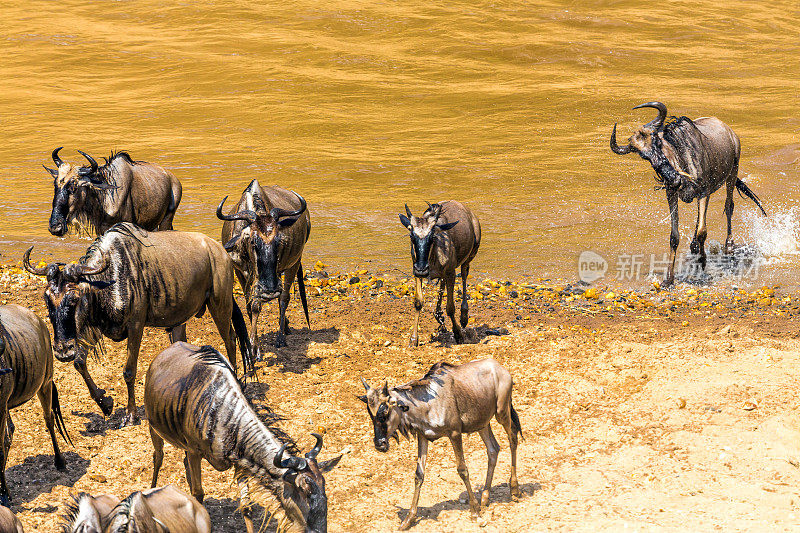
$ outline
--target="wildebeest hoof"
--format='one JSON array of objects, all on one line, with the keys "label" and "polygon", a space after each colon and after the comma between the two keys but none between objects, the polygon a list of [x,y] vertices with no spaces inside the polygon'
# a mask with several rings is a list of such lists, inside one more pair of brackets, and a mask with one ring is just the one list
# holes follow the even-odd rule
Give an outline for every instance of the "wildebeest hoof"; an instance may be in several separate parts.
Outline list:
[{"label": "wildebeest hoof", "polygon": [[481,495],[481,503],[480,501],[481,508],[483,508],[487,507],[489,503],[489,499],[490,495],[489,490],[484,490]]},{"label": "wildebeest hoof", "polygon": [[140,421],[139,416],[135,413],[128,413],[123,419],[120,428],[136,425],[140,425]]},{"label": "wildebeest hoof", "polygon": [[412,525],[414,521],[415,517],[416,516],[409,516],[402,522],[399,528],[399,530],[404,531],[409,529]]},{"label": "wildebeest hoof", "polygon": [[66,469],[66,463],[62,456],[57,454],[54,458],[54,462],[55,468],[59,471],[65,471]]},{"label": "wildebeest hoof", "polygon": [[696,255],[700,253],[700,245],[698,241],[692,241],[690,244],[690,251],[691,253]]},{"label": "wildebeest hoof", "polygon": [[418,347],[419,345],[418,337],[411,337],[410,341],[409,342],[409,347]]},{"label": "wildebeest hoof", "polygon": [[114,405],[113,398],[106,396],[102,396],[99,401],[98,404],[101,409],[102,413],[107,417],[111,415],[113,411],[113,403]]}]

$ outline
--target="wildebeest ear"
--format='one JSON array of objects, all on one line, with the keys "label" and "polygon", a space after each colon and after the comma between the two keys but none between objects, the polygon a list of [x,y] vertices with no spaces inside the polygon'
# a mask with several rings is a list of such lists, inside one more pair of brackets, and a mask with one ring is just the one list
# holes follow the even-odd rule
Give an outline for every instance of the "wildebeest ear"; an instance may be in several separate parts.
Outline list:
[{"label": "wildebeest ear", "polygon": [[360,400],[366,404],[367,402],[368,404],[368,400],[366,395],[357,395],[356,397]]},{"label": "wildebeest ear", "polygon": [[114,280],[109,281],[97,280],[91,280],[81,277],[79,281],[86,283],[93,287],[100,289],[104,289],[114,284]]},{"label": "wildebeest ear", "polygon": [[241,234],[237,234],[226,243],[223,246],[226,251],[230,251],[234,247],[241,236]]},{"label": "wildebeest ear", "polygon": [[300,217],[289,217],[291,218],[286,218],[278,220],[278,225],[282,227],[288,227],[294,224],[299,218]]},{"label": "wildebeest ear", "polygon": [[338,455],[338,456],[323,462],[317,464],[318,467],[321,473],[325,473],[331,471],[339,463],[343,456],[343,454]]},{"label": "wildebeest ear", "polygon": [[86,175],[80,175],[79,180],[81,184],[85,184],[91,187],[99,190],[103,190],[116,189],[117,187],[108,183],[105,181],[97,181],[93,180],[91,173]]},{"label": "wildebeest ear", "polygon": [[410,219],[406,216],[402,214],[399,214],[399,218],[402,225],[405,227],[410,229],[411,225]]},{"label": "wildebeest ear", "polygon": [[457,219],[457,221],[449,223],[441,224],[437,224],[437,226],[436,227],[443,231],[448,230],[455,226],[459,221]]},{"label": "wildebeest ear", "polygon": [[56,178],[58,175],[58,170],[49,168],[44,165],[42,165],[44,169],[50,173],[53,178]]},{"label": "wildebeest ear", "polygon": [[11,368],[4,368],[0,369],[0,376],[13,372],[13,369]]}]

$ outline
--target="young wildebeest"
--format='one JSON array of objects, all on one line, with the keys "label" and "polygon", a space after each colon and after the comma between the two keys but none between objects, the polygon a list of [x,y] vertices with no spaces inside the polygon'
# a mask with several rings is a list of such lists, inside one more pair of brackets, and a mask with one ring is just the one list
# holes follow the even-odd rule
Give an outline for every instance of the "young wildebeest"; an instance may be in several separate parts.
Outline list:
[{"label": "young wildebeest", "polygon": [[[456,366],[442,362],[433,365],[423,378],[398,387],[389,388],[386,382],[382,388],[371,388],[362,377],[362,383],[367,393],[358,398],[367,404],[374,430],[374,445],[379,452],[389,451],[389,439],[393,437],[399,442],[398,431],[408,439],[409,434],[416,435],[418,443],[418,458],[415,476],[415,489],[409,513],[399,529],[408,529],[416,517],[418,500],[424,477],[428,443],[442,437],[449,437],[455,453],[457,470],[466,487],[472,513],[480,513],[480,507],[488,505],[490,488],[500,447],[491,430],[490,422],[493,416],[503,426],[508,436],[511,450],[511,467],[510,488],[512,497],[520,497],[516,471],[517,434],[521,434],[520,422],[511,400],[513,382],[510,373],[494,359],[483,359]],[[480,506],[472,490],[463,451],[462,434],[478,432],[487,448],[488,462],[486,481],[482,492]]]},{"label": "young wildebeest", "polygon": [[0,379],[0,453],[0,504],[8,505],[10,499],[5,480],[5,470],[8,453],[13,437],[14,427],[9,410],[24,404],[36,394],[41,404],[46,426],[51,438],[54,452],[54,464],[58,470],[64,470],[66,466],[57,443],[54,429],[58,429],[65,441],[72,444],[67,434],[61,413],[57,390],[53,380],[53,354],[48,330],[44,322],[28,309],[13,304],[0,306],[0,366],[5,374]]},{"label": "young wildebeest", "polygon": [[205,508],[191,496],[174,485],[170,485],[164,487],[135,492],[121,502],[113,496],[103,495],[96,498],[82,492],[68,505],[62,528],[64,533],[90,533],[94,531],[110,533],[209,533],[211,529],[210,517]]},{"label": "young wildebeest", "polygon": [[[323,473],[333,468],[342,456],[317,464],[316,457],[322,446],[322,436],[314,434],[318,443],[302,458],[296,457],[299,451],[294,441],[274,424],[280,419],[267,409],[259,416],[247,398],[227,361],[210,346],[199,347],[179,341],[163,351],[153,361],[146,375],[144,402],[154,447],[154,468],[152,486],[156,485],[163,458],[164,440],[186,452],[185,465],[191,492],[201,503],[204,497],[201,476],[201,459],[205,458],[218,472],[234,468],[241,492],[241,506],[248,533],[254,532],[249,509],[248,480],[270,491],[277,499],[289,519],[309,532],[325,532],[327,528],[327,503]],[[286,450],[292,455],[283,457]]]},{"label": "young wildebeest", "polygon": [[21,523],[11,510],[4,506],[0,506],[0,533],[24,533],[23,527]]},{"label": "young wildebeest", "polygon": [[705,240],[707,235],[706,214],[710,195],[726,184],[726,198],[724,210],[727,218],[726,254],[732,253],[734,244],[731,235],[731,219],[733,211],[733,194],[734,188],[755,202],[765,216],[765,212],[758,197],[738,177],[738,168],[740,156],[740,140],[730,127],[715,117],[704,117],[692,120],[684,116],[677,118],[673,116],[667,120],[667,107],[661,102],[649,102],[632,108],[655,108],[660,113],[655,119],[641,127],[630,139],[627,146],[619,147],[616,141],[616,123],[613,128],[610,142],[611,150],[620,155],[636,152],[644,159],[649,161],[657,174],[657,178],[665,187],[671,218],[670,251],[670,262],[664,282],[665,287],[674,283],[674,263],[680,236],[678,225],[678,198],[687,203],[698,200],[698,216],[690,249],[693,254],[699,254],[702,267],[706,266]]},{"label": "young wildebeest", "polygon": [[[451,319],[455,341],[460,344],[463,340],[462,328],[466,328],[468,321],[468,309],[466,285],[471,262],[477,253],[481,238],[481,228],[478,219],[467,208],[457,201],[444,201],[429,206],[421,217],[413,216],[407,205],[405,207],[407,215],[399,215],[401,223],[409,230],[411,242],[411,254],[415,279],[414,305],[417,313],[410,341],[410,346],[418,346],[418,331],[420,314],[423,307],[422,280],[426,278],[431,279],[441,279],[435,315],[440,324],[444,325],[444,319],[441,313],[441,306],[444,288],[447,288],[447,314]],[[462,296],[460,324],[455,320],[454,287],[457,267],[461,268],[462,286]]]},{"label": "young wildebeest", "polygon": [[[290,298],[292,283],[297,279],[300,297],[308,324],[310,325],[301,261],[302,253],[310,233],[310,217],[305,201],[300,195],[279,187],[261,187],[257,180],[253,180],[227,216],[222,213],[222,207],[227,198],[223,199],[216,211],[217,217],[224,222],[222,230],[222,241],[233,259],[236,271],[247,301],[247,309],[250,319],[250,339],[257,355],[258,350],[256,325],[262,304],[280,296],[279,307],[279,327],[275,343],[276,348],[286,346],[285,335],[289,333],[286,311]],[[283,289],[279,284],[283,273]]]},{"label": "young wildebeest", "polygon": [[226,346],[227,354],[235,368],[235,339],[238,335],[245,372],[250,360],[250,347],[244,319],[233,298],[233,263],[219,243],[200,233],[170,231],[149,233],[128,222],[114,226],[92,244],[76,264],[65,265],[54,263],[37,269],[28,262],[32,246],[25,254],[23,264],[30,273],[48,277],[45,298],[54,332],[56,358],[64,362],[72,361],[88,386],[91,396],[106,416],[112,413],[113,400],[95,385],[86,367],[87,348],[95,346],[103,335],[115,341],[127,340],[127,360],[123,374],[128,394],[126,425],[137,422],[134,388],[140,344],[145,326],[166,328],[172,341],[185,338],[185,322],[193,316],[201,317],[207,307]]},{"label": "young wildebeest", "polygon": [[173,217],[181,199],[182,189],[180,182],[169,172],[157,165],[140,161],[133,161],[126,152],[113,153],[101,168],[91,156],[79,151],[90,163],[89,167],[74,166],[61,160],[58,154],[60,147],[51,154],[57,169],[44,168],[53,176],[55,189],[51,216],[49,222],[49,231],[55,236],[63,236],[74,221],[95,232],[98,237],[115,224],[121,222],[131,222],[149,231],[172,229]]}]

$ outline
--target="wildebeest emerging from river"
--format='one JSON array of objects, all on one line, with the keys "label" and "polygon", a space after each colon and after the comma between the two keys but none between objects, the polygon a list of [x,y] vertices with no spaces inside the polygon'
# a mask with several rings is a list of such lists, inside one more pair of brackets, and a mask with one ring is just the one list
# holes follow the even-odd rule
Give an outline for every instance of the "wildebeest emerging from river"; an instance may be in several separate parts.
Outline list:
[{"label": "wildebeest emerging from river", "polygon": [[[398,387],[389,388],[386,382],[382,388],[371,388],[362,377],[362,383],[367,393],[359,397],[367,406],[374,430],[374,443],[377,451],[388,452],[391,437],[399,441],[398,430],[403,436],[416,435],[418,444],[418,458],[415,476],[415,489],[409,513],[399,528],[408,529],[416,518],[418,500],[424,479],[428,443],[442,437],[449,437],[455,453],[457,470],[465,485],[471,509],[476,514],[480,512],[480,507],[488,505],[490,489],[500,447],[492,432],[490,422],[494,416],[508,434],[511,452],[511,476],[509,484],[512,498],[520,495],[516,473],[516,460],[517,436],[522,434],[519,419],[511,400],[513,381],[510,373],[494,359],[483,359],[456,366],[441,362],[433,365],[423,378]],[[487,449],[488,463],[486,482],[483,488],[480,505],[473,493],[463,452],[462,433],[479,433]]]},{"label": "wildebeest emerging from river", "polygon": [[[254,349],[258,354],[257,335],[257,320],[263,303],[280,296],[279,307],[279,327],[275,342],[276,347],[286,346],[285,335],[289,333],[286,311],[290,298],[292,283],[297,279],[300,298],[307,321],[310,325],[301,260],[304,247],[310,233],[310,218],[305,200],[298,194],[279,187],[261,187],[257,180],[253,180],[227,216],[223,214],[222,207],[227,197],[219,204],[216,213],[218,218],[224,221],[221,240],[233,259],[237,275],[245,295],[250,323],[250,337]],[[280,274],[283,274],[283,287],[280,286]]]},{"label": "wildebeest emerging from river", "polygon": [[80,152],[89,162],[91,166],[74,166],[61,160],[58,154],[60,147],[51,154],[57,169],[44,168],[54,177],[54,192],[52,212],[49,222],[49,230],[53,235],[62,236],[67,232],[70,224],[77,222],[99,236],[116,223],[130,222],[150,231],[172,229],[172,220],[181,200],[182,190],[180,182],[169,172],[157,165],[141,161],[135,161],[125,152],[113,153],[101,167],[93,158],[84,152]]},{"label": "wildebeest emerging from river", "polygon": [[265,407],[257,414],[228,363],[210,346],[199,347],[178,341],[153,359],[146,376],[144,402],[154,447],[154,468],[152,486],[156,485],[163,458],[164,440],[186,452],[185,466],[191,493],[201,503],[204,497],[201,476],[201,459],[206,459],[218,472],[234,468],[241,492],[241,506],[248,533],[254,532],[249,509],[248,479],[269,490],[279,502],[289,519],[309,532],[327,532],[327,503],[323,473],[333,468],[342,456],[317,464],[316,457],[322,447],[322,437],[314,433],[317,445],[301,459],[296,443],[277,426],[278,417]]},{"label": "wildebeest emerging from river", "polygon": [[144,326],[166,328],[172,341],[185,339],[185,322],[193,316],[201,316],[208,309],[225,344],[228,357],[235,368],[236,337],[238,336],[245,372],[251,359],[249,341],[243,317],[233,298],[233,264],[227,253],[218,242],[200,233],[171,231],[147,232],[127,222],[114,226],[94,241],[77,264],[52,263],[43,267],[33,267],[30,263],[31,246],[25,253],[22,263],[30,273],[48,278],[45,298],[54,333],[55,355],[62,362],[72,361],[88,386],[91,396],[106,416],[112,412],[114,401],[95,385],[86,367],[87,348],[95,346],[103,335],[115,341],[127,340],[127,359],[123,374],[128,393],[127,414],[124,425],[137,421],[134,388],[138,357]]},{"label": "wildebeest emerging from river", "polygon": [[64,470],[66,466],[56,440],[54,428],[71,444],[65,428],[60,408],[57,389],[53,381],[53,353],[48,330],[44,322],[29,310],[17,305],[0,305],[0,366],[5,374],[0,377],[0,504],[8,505],[10,499],[5,480],[5,467],[14,431],[14,427],[9,410],[28,402],[36,393],[41,404],[46,426],[51,438],[54,452],[54,462],[57,469]]},{"label": "wildebeest emerging from river", "polygon": [[734,188],[754,201],[761,211],[766,215],[758,197],[737,177],[740,155],[740,140],[730,127],[715,117],[704,117],[693,120],[683,116],[679,118],[672,116],[667,121],[667,107],[661,102],[649,102],[633,108],[656,108],[659,113],[655,119],[641,127],[630,139],[627,146],[619,147],[616,141],[616,123],[613,128],[610,144],[611,150],[620,155],[635,152],[650,162],[657,174],[657,178],[665,188],[671,216],[670,255],[669,265],[664,284],[669,286],[674,280],[674,265],[677,247],[679,243],[678,212],[678,198],[687,203],[698,200],[698,218],[690,248],[692,254],[699,254],[701,266],[706,267],[705,239],[707,235],[706,218],[709,197],[725,183],[726,189],[725,213],[727,218],[726,254],[732,253],[731,220],[734,205],[733,200]]},{"label": "wildebeest emerging from river", "polygon": [[[399,215],[400,221],[409,231],[411,242],[411,254],[415,279],[414,305],[417,313],[410,341],[411,346],[418,346],[418,331],[420,314],[423,307],[422,280],[426,278],[431,279],[441,279],[435,315],[440,324],[444,324],[441,308],[443,293],[447,288],[447,314],[451,319],[455,341],[460,344],[463,340],[462,328],[466,328],[468,321],[468,309],[466,285],[471,262],[477,253],[481,239],[481,228],[478,219],[467,208],[457,201],[445,201],[430,205],[420,218],[413,215],[406,204],[405,208],[407,216]],[[455,318],[454,289],[456,270],[460,266],[462,281],[462,295],[460,325]]]}]

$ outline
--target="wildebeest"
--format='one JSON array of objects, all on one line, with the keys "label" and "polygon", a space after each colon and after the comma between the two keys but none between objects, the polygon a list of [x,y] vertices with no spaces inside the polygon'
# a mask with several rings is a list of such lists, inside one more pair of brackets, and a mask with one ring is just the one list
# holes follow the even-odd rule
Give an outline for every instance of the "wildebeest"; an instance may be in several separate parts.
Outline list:
[{"label": "wildebeest", "polygon": [[738,176],[740,153],[740,140],[730,127],[715,117],[704,117],[693,120],[684,116],[667,118],[667,108],[662,102],[649,102],[632,108],[655,108],[659,113],[656,118],[643,126],[629,138],[628,146],[618,147],[616,140],[616,123],[613,128],[610,143],[611,150],[620,155],[636,152],[644,159],[649,161],[657,174],[657,179],[665,188],[671,217],[670,258],[664,285],[671,285],[674,281],[674,262],[680,237],[678,225],[678,198],[687,203],[698,200],[698,216],[690,251],[694,254],[698,254],[702,268],[706,266],[705,240],[707,235],[706,214],[710,195],[726,184],[726,198],[724,210],[727,218],[726,254],[732,253],[731,220],[734,205],[733,200],[733,189],[753,200],[766,217],[761,201]]},{"label": "wildebeest", "polygon": [[99,236],[115,224],[121,222],[131,222],[149,231],[172,229],[173,217],[182,197],[182,187],[174,175],[157,165],[141,161],[134,161],[127,152],[112,153],[102,167],[87,153],[79,151],[89,162],[89,166],[74,166],[61,160],[58,154],[62,147],[53,150],[52,157],[57,169],[44,168],[53,176],[55,189],[48,231],[57,236],[65,235],[70,225],[76,222]]},{"label": "wildebeest", "polygon": [[264,407],[257,415],[228,362],[210,346],[199,347],[178,341],[156,356],[147,372],[145,386],[145,406],[154,448],[154,467],[152,485],[156,485],[163,458],[164,440],[186,452],[185,467],[192,495],[202,503],[204,496],[201,477],[201,459],[206,459],[218,472],[233,468],[241,491],[241,505],[248,533],[253,532],[249,509],[248,481],[252,480],[260,487],[268,489],[278,501],[291,521],[311,532],[327,531],[327,503],[323,473],[333,468],[342,456],[317,464],[316,457],[322,446],[322,436],[315,434],[317,445],[302,458],[295,442],[275,425],[280,418]]},{"label": "wildebeest", "polygon": [[6,484],[5,475],[6,462],[14,431],[14,427],[9,410],[24,404],[36,394],[40,402],[46,426],[50,436],[54,452],[54,464],[58,470],[65,470],[66,466],[58,445],[55,433],[55,428],[68,443],[72,444],[68,436],[61,413],[57,388],[53,381],[53,352],[51,347],[50,336],[45,323],[30,310],[14,304],[0,306],[0,364],[2,376],[0,380],[0,450],[0,504],[8,505],[10,498]]},{"label": "wildebeest", "polygon": [[[479,514],[481,506],[488,505],[490,488],[500,447],[491,430],[490,422],[493,416],[502,425],[508,435],[511,452],[511,475],[509,484],[512,498],[520,497],[516,471],[517,434],[521,435],[521,425],[511,399],[513,383],[510,373],[494,359],[482,359],[455,366],[442,362],[433,365],[423,378],[398,387],[389,388],[387,382],[380,388],[372,388],[361,378],[366,394],[358,398],[367,405],[374,429],[374,445],[379,452],[389,451],[389,439],[393,437],[399,442],[398,432],[407,438],[416,434],[418,445],[418,458],[415,476],[415,489],[409,513],[402,523],[400,529],[408,529],[415,519],[420,491],[424,478],[428,443],[442,437],[449,437],[455,453],[457,470],[466,487],[472,513]],[[463,452],[462,434],[479,433],[487,449],[488,463],[486,480],[479,505],[471,486]]]},{"label": "wildebeest", "polygon": [[122,223],[112,227],[102,236],[96,239],[76,264],[53,263],[41,268],[33,267],[29,260],[32,247],[24,254],[23,263],[28,272],[48,278],[45,298],[54,333],[55,355],[62,362],[72,361],[88,386],[91,396],[106,416],[112,413],[113,399],[95,385],[86,367],[87,348],[95,346],[103,335],[117,341],[127,340],[127,359],[123,374],[128,394],[126,425],[137,422],[134,388],[139,350],[145,326],[166,328],[172,341],[185,338],[185,322],[193,316],[202,316],[207,307],[226,346],[227,355],[236,368],[235,339],[239,338],[244,368],[247,372],[251,349],[243,317],[233,298],[233,264],[227,253],[218,242],[200,233],[171,231],[148,232],[130,223]]},{"label": "wildebeest", "polygon": [[0,506],[0,533],[24,533],[23,527],[20,521],[8,507]]},{"label": "wildebeest", "polygon": [[[310,217],[305,200],[298,194],[279,187],[261,187],[257,180],[252,180],[228,215],[223,215],[222,208],[227,198],[223,199],[216,211],[217,217],[224,221],[222,232],[222,241],[232,257],[238,277],[246,298],[250,324],[251,343],[258,353],[256,325],[262,304],[279,296],[279,327],[275,342],[276,347],[286,346],[285,335],[289,333],[286,311],[290,298],[292,283],[297,279],[300,297],[307,321],[310,325],[301,260],[304,247],[311,230]],[[283,273],[283,289],[279,284]]]},{"label": "wildebeest", "polygon": [[81,492],[72,498],[71,502],[67,503],[65,513],[62,517],[62,533],[104,533],[109,522],[109,518],[113,510],[121,502],[117,497],[106,494],[100,495],[95,497],[85,492]]},{"label": "wildebeest", "polygon": [[[471,262],[477,253],[481,239],[481,228],[478,219],[463,205],[456,201],[449,200],[433,204],[419,217],[413,216],[406,204],[405,209],[407,215],[399,215],[400,221],[409,231],[411,242],[411,254],[415,279],[414,305],[417,313],[410,341],[410,346],[418,346],[418,331],[420,314],[423,307],[422,279],[426,278],[431,279],[441,279],[435,315],[440,324],[444,325],[444,319],[441,313],[441,306],[444,289],[447,288],[447,314],[451,319],[455,341],[460,344],[463,340],[462,328],[466,328],[468,321],[468,309],[466,285]],[[462,286],[462,296],[460,324],[455,320],[454,287],[457,267],[461,268]]]}]

